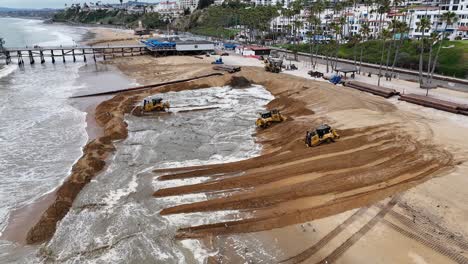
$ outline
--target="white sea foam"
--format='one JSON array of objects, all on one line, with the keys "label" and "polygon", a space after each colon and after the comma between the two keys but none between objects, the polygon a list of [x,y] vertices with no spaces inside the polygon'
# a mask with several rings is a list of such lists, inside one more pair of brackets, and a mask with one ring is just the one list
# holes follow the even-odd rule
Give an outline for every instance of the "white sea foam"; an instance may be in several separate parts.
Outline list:
[{"label": "white sea foam", "polygon": [[126,197],[131,193],[137,192],[136,191],[138,186],[137,175],[134,175],[126,188],[119,189],[115,190],[111,190],[109,194],[103,199],[103,203],[105,203],[107,208],[109,208],[109,209],[113,207],[118,203],[121,198]]},{"label": "white sea foam", "polygon": [[[115,145],[117,150],[105,172],[101,174],[81,192],[74,204],[74,209],[59,223],[54,237],[46,248],[63,259],[111,244],[134,233],[138,234],[92,256],[82,256],[80,262],[95,263],[117,260],[128,262],[151,259],[155,262],[168,263],[188,263],[194,259],[200,263],[204,262],[206,257],[212,253],[197,240],[174,241],[174,236],[178,228],[188,226],[214,223],[239,219],[250,216],[235,210],[181,214],[162,216],[158,213],[163,209],[183,204],[207,200],[207,195],[203,193],[156,198],[150,198],[152,192],[158,189],[205,182],[212,179],[210,176],[168,181],[157,181],[152,170],[156,169],[185,167],[232,162],[250,158],[260,154],[261,146],[255,143],[252,136],[255,130],[254,123],[257,113],[273,97],[260,86],[245,89],[233,89],[229,87],[218,87],[159,95],[173,105],[187,108],[220,105],[225,109],[215,109],[204,112],[192,112],[141,118],[126,116],[129,132],[128,138]],[[80,206],[97,203],[97,207],[82,209]]]},{"label": "white sea foam", "polygon": [[193,253],[195,261],[200,264],[201,264],[205,263],[205,259],[209,256],[215,256],[217,253],[217,251],[211,251],[203,246],[199,240],[190,239],[186,239],[186,240],[181,241],[182,245]]},{"label": "white sea foam", "polygon": [[[78,72],[82,64],[59,64],[53,65],[47,63],[43,65],[25,65],[24,70],[18,71],[18,66],[14,64],[6,66],[0,69],[0,137],[0,177],[2,181],[0,188],[0,233],[6,227],[10,215],[13,210],[26,206],[40,197],[55,190],[66,178],[70,171],[71,167],[82,154],[82,148],[87,140],[85,125],[86,114],[71,106],[67,98],[80,87],[73,84],[78,76]],[[7,37],[7,43],[10,47],[37,44],[50,37],[49,45],[59,45],[78,37],[74,29],[63,26],[43,25],[41,21],[17,19],[1,18],[1,22],[6,20],[9,27],[0,28],[0,35]],[[23,250],[9,249],[0,245],[0,256],[11,259],[10,255]],[[14,258],[23,263],[37,263],[33,260],[25,260],[25,255]],[[29,252],[36,248],[32,247],[24,250]]]},{"label": "white sea foam", "polygon": [[6,65],[4,68],[0,68],[0,79],[5,77],[13,73],[18,67],[17,65],[11,64],[10,65]]},{"label": "white sea foam", "polygon": [[54,31],[50,33],[56,38],[53,40],[37,43],[37,45],[44,46],[53,46],[57,45],[57,44],[66,46],[67,45],[71,45],[75,44],[72,36],[66,34],[59,31]]}]

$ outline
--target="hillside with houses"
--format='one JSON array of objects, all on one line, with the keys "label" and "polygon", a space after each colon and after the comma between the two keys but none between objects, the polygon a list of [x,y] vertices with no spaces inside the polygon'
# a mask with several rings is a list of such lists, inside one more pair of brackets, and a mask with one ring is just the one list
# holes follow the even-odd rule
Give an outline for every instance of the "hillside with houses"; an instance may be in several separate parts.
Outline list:
[{"label": "hillside with houses", "polygon": [[383,64],[387,67],[403,67],[423,71],[429,74],[438,73],[451,76],[464,77],[468,75],[467,51],[468,27],[468,5],[460,0],[421,0],[416,1],[386,0],[337,1],[311,0],[257,0],[253,1],[191,0],[158,1],[157,2],[121,1],[117,4],[108,4],[100,2],[68,5],[64,10],[53,17],[54,21],[62,22],[113,25],[129,28],[137,28],[140,20],[145,29],[170,29],[174,32],[189,32],[223,41],[274,46],[286,48],[294,52],[302,52],[329,57],[340,57],[356,61]]}]

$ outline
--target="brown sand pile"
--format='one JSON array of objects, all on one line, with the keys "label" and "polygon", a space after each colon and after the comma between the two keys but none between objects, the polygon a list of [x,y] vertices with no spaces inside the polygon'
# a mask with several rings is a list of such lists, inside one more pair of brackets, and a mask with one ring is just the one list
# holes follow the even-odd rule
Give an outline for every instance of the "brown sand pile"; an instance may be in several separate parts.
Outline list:
[{"label": "brown sand pile", "polygon": [[[327,120],[324,115],[330,111],[361,109],[379,112],[396,112],[395,107],[382,99],[333,86],[287,75],[265,73],[262,69],[245,67],[241,72],[234,75],[265,86],[276,98],[267,107],[280,109],[287,117],[287,121],[258,132],[257,139],[265,146],[263,155],[249,160],[225,164],[178,169],[166,169],[167,175],[160,177],[161,180],[204,176],[213,177],[211,182],[164,189],[154,192],[156,197],[202,192],[227,193],[231,196],[190,204],[184,204],[163,210],[161,214],[237,209],[254,214],[249,218],[224,223],[182,228],[178,237],[202,237],[208,235],[260,231],[311,220],[369,204],[415,185],[428,178],[436,172],[452,166],[452,158],[449,153],[427,142],[419,143],[406,131],[404,120],[388,125],[341,130],[342,138],[336,143],[315,148],[306,148],[303,139],[306,130]],[[159,87],[150,90],[123,93],[99,105],[96,110],[97,123],[104,128],[104,136],[85,148],[85,154],[75,166],[71,176],[60,190],[55,203],[46,211],[39,222],[28,234],[28,243],[43,241],[52,236],[57,222],[66,214],[79,191],[105,164],[105,159],[113,149],[112,140],[122,139],[127,136],[127,128],[123,118],[125,113],[130,113],[136,103],[153,93],[227,85],[232,79],[227,75]],[[130,75],[141,82],[151,75],[161,81],[185,78],[207,73],[212,67],[206,63],[196,65],[187,58],[177,57],[167,57],[154,66],[152,58],[143,57],[148,63],[138,64],[129,60],[124,64],[119,62],[118,67],[131,67],[133,62],[138,69],[129,69]],[[232,175],[245,173],[239,176],[221,178],[212,175]],[[177,65],[182,59],[184,63]]]},{"label": "brown sand pile", "polygon": [[410,135],[404,119],[396,123],[351,129],[339,130],[342,137],[338,142],[313,148],[305,148],[304,139],[305,131],[327,120],[320,114],[331,111],[355,109],[366,109],[378,112],[389,113],[397,111],[395,107],[382,99],[364,94],[360,94],[322,83],[317,83],[284,75],[275,75],[264,73],[257,69],[250,69],[240,74],[253,82],[265,85],[277,98],[268,105],[269,108],[278,108],[287,117],[287,121],[257,132],[258,139],[265,147],[264,155],[251,159],[234,163],[157,171],[166,173],[159,180],[181,179],[195,177],[211,177],[211,181],[198,184],[161,189],[154,193],[154,197],[160,197],[199,193],[229,194],[225,197],[213,198],[205,201],[171,207],[160,212],[164,215],[170,214],[229,210],[238,210],[252,216],[240,220],[181,228],[178,238],[198,238],[214,235],[262,231],[333,215],[354,208],[365,206],[420,183],[436,173],[453,166],[453,159],[450,153],[428,142],[420,142]]},{"label": "brown sand pile", "polygon": [[121,38],[115,38],[103,39],[95,40],[87,42],[88,45],[96,46],[103,45],[108,45],[106,44],[113,45],[119,45],[134,44],[138,43],[138,38],[134,37],[125,37]]},{"label": "brown sand pile", "polygon": [[45,211],[37,224],[28,232],[26,240],[29,244],[43,241],[51,238],[55,230],[56,223],[66,215],[74,200],[83,187],[100,171],[104,168],[105,164],[104,160],[107,158],[108,154],[114,150],[114,148],[110,137],[106,136],[90,142],[87,144],[83,150],[84,154],[76,164],[74,164],[70,178],[58,189],[55,200],[51,206]]},{"label": "brown sand pile", "polygon": [[202,60],[189,56],[182,56],[162,57],[158,58],[147,56],[137,56],[133,57],[118,58],[105,62],[108,64],[114,65],[131,78],[136,79],[141,85],[151,84],[157,82],[165,82],[180,79],[184,79],[216,72],[212,68],[211,62],[210,58]]},{"label": "brown sand pile", "polygon": [[55,201],[43,214],[38,222],[27,234],[27,243],[31,244],[45,241],[51,238],[55,231],[57,222],[64,217],[71,207],[74,200],[83,187],[96,175],[105,167],[105,159],[115,150],[112,141],[117,140],[126,139],[128,131],[126,122],[124,120],[124,115],[131,112],[135,105],[149,95],[160,92],[179,91],[189,89],[196,89],[223,85],[229,81],[229,76],[218,76],[216,77],[210,77],[191,82],[168,85],[143,91],[137,91],[124,93],[120,94],[109,100],[102,102],[96,109],[95,115],[97,124],[103,128],[104,132],[104,136],[92,141],[85,146],[83,150],[83,155],[73,167],[71,175],[59,189]]},{"label": "brown sand pile", "polygon": [[234,88],[245,88],[251,86],[251,82],[247,79],[245,77],[239,76],[233,76],[230,81],[227,85],[228,85]]}]

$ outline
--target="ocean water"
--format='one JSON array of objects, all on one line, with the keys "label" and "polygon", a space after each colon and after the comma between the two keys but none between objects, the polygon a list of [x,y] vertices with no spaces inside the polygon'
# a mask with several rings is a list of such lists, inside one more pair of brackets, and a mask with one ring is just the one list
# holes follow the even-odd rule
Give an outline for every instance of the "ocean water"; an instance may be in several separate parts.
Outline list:
[{"label": "ocean water", "polygon": [[[159,216],[159,210],[185,202],[193,202],[208,199],[204,194],[162,198],[152,198],[152,193],[161,188],[203,182],[208,178],[202,178],[161,182],[157,180],[158,174],[152,173],[154,169],[168,168],[231,162],[259,155],[262,148],[254,140],[252,136],[255,132],[255,122],[258,112],[263,110],[266,103],[273,99],[272,95],[261,86],[255,86],[245,89],[234,89],[230,87],[216,87],[198,90],[166,93],[158,95],[171,102],[174,112],[170,114],[159,114],[141,117],[126,116],[129,132],[128,138],[116,144],[117,151],[113,156],[106,170],[88,184],[77,197],[71,210],[59,224],[54,237],[44,248],[42,257],[49,261],[63,263],[205,263],[206,257],[217,253],[206,248],[197,240],[188,240],[178,241],[174,239],[176,230],[181,227],[239,218],[241,214],[236,211],[229,211],[210,213],[198,213],[167,216]],[[265,252],[259,251],[255,259],[272,259]],[[207,107],[218,107],[217,109],[189,112],[183,110],[206,108]]]},{"label": "ocean water", "polygon": [[[20,209],[46,194],[53,191],[68,175],[72,165],[82,154],[81,148],[87,142],[86,125],[86,113],[74,107],[68,97],[85,87],[77,81],[84,63],[50,63],[31,65],[25,65],[24,69],[12,64],[7,66],[0,60],[0,223],[0,235],[4,230],[13,211]],[[82,38],[87,30],[58,25],[47,25],[38,20],[34,20],[10,18],[0,18],[0,35],[6,40],[6,45],[11,47],[31,45],[68,45]],[[21,262],[23,254],[16,255],[21,248],[10,241],[5,240],[0,237],[0,264],[10,260],[12,263]],[[34,249],[26,248],[29,253],[34,254]],[[93,71],[93,67],[89,67],[88,71]]]},{"label": "ocean water", "polygon": [[6,47],[21,47],[39,45],[45,46],[48,45],[71,45],[81,40],[82,34],[86,31],[83,29],[75,28],[71,28],[67,26],[50,24],[45,24],[40,20],[13,18],[4,18],[0,17],[0,37],[4,38]]},{"label": "ocean water", "polygon": [[[117,151],[110,159],[106,170],[98,176],[81,192],[67,216],[58,224],[57,231],[51,241],[38,246],[25,246],[0,238],[0,263],[204,263],[207,256],[214,254],[197,240],[175,241],[174,236],[177,228],[191,224],[199,224],[238,218],[242,215],[236,211],[201,214],[188,214],[163,217],[158,214],[161,209],[184,202],[192,202],[207,199],[203,194],[164,198],[153,198],[151,193],[160,188],[207,181],[205,177],[191,180],[159,182],[152,170],[158,168],[167,168],[227,162],[249,158],[260,154],[261,148],[253,140],[255,115],[274,97],[261,86],[253,86],[246,89],[234,89],[230,87],[219,87],[174,93],[167,93],[163,95],[175,107],[173,114],[141,117],[125,116],[129,126],[129,138],[116,143]],[[0,233],[5,229],[13,211],[23,208],[56,189],[68,175],[72,165],[82,154],[81,149],[88,139],[86,132],[86,114],[82,109],[90,106],[89,102],[66,99],[73,94],[122,88],[136,84],[104,65],[86,64],[82,62],[27,65],[23,68],[13,65],[5,66],[0,63],[0,193]],[[47,25],[37,20],[0,18],[1,27],[0,32],[10,47],[38,45],[69,45],[82,37],[87,30],[58,25]],[[271,258],[255,238],[234,238],[234,243],[243,251],[242,244],[259,250],[251,252],[252,258],[267,263]],[[189,112],[177,112],[183,110],[202,108],[217,106],[217,109]],[[104,205],[88,209],[81,209],[92,203]]]}]

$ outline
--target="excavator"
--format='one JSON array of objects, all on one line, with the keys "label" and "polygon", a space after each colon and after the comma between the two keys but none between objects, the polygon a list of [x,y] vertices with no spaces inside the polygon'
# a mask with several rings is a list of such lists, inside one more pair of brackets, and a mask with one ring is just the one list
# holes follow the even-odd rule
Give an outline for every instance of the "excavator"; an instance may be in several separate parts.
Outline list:
[{"label": "excavator", "polygon": [[144,99],[143,104],[143,111],[146,112],[155,112],[153,111],[159,112],[163,112],[167,111],[170,107],[170,104],[167,102],[163,102],[163,99],[161,98],[153,98],[149,99]]},{"label": "excavator", "polygon": [[283,61],[280,59],[268,57],[265,61],[265,69],[267,72],[280,73],[282,68]]},{"label": "excavator", "polygon": [[319,126],[314,130],[306,132],[305,142],[308,147],[314,147],[319,145],[323,143],[329,143],[333,142],[340,137],[338,133],[332,128],[328,125],[327,124],[323,124]]},{"label": "excavator", "polygon": [[281,115],[280,111],[275,109],[268,112],[260,113],[260,117],[257,119],[256,124],[257,127],[265,128],[269,127],[272,123],[278,123],[283,121],[286,119]]}]

